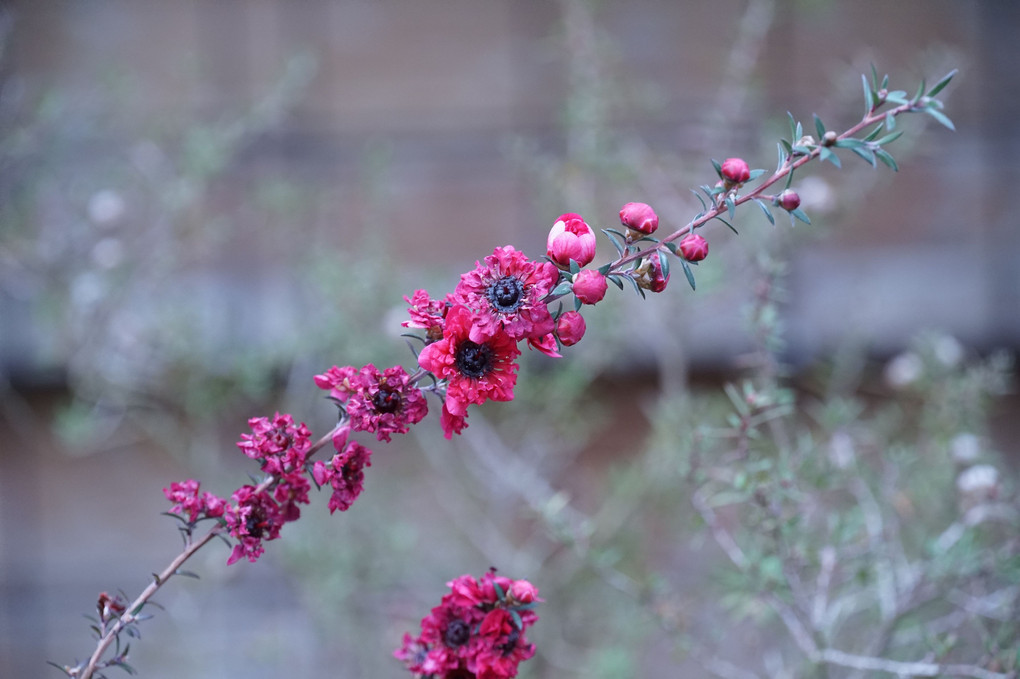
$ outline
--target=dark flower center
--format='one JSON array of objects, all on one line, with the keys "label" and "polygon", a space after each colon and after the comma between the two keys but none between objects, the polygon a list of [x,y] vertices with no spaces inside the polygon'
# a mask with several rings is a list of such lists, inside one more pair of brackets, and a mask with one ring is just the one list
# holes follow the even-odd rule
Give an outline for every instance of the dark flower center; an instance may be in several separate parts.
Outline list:
[{"label": "dark flower center", "polygon": [[285,450],[291,446],[292,438],[284,428],[276,428],[267,435],[267,439],[276,447],[280,450]]},{"label": "dark flower center", "polygon": [[495,310],[502,313],[512,313],[518,310],[522,303],[523,291],[523,286],[520,280],[513,276],[505,276],[492,284],[487,291],[487,297]]},{"label": "dark flower center", "polygon": [[247,535],[258,539],[262,538],[264,531],[268,523],[268,517],[264,508],[255,504],[245,521],[245,527]]},{"label": "dark flower center", "polygon": [[502,651],[504,656],[510,655],[516,648],[520,635],[520,631],[515,628],[509,634],[506,642],[505,642],[497,647]]},{"label": "dark flower center", "polygon": [[492,370],[493,351],[489,346],[484,344],[480,345],[470,340],[463,340],[456,349],[455,364],[460,373],[472,378],[480,378]]},{"label": "dark flower center", "polygon": [[458,619],[450,622],[445,631],[444,636],[444,640],[446,645],[451,648],[455,648],[464,645],[468,641],[470,633],[469,625],[463,620]]},{"label": "dark flower center", "polygon": [[390,389],[383,386],[373,397],[373,405],[375,410],[380,413],[395,413],[399,408],[401,404],[401,396],[399,391]]}]

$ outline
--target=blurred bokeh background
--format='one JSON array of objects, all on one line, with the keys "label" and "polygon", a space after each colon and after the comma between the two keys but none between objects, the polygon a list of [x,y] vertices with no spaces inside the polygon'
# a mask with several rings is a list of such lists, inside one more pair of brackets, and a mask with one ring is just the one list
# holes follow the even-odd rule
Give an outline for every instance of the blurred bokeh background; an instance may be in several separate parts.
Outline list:
[{"label": "blurred bokeh background", "polygon": [[[667,643],[571,635],[599,609],[597,577],[548,526],[570,526],[576,511],[596,515],[616,465],[643,444],[649,399],[687,389],[718,390],[753,344],[744,323],[758,250],[776,252],[787,262],[784,359],[794,376],[840,352],[856,352],[864,368],[880,366],[928,328],[946,332],[967,357],[1020,346],[1020,233],[1011,201],[1020,176],[1019,4],[991,0],[719,0],[709,3],[657,1],[279,0],[102,1],[14,0],[0,7],[0,677],[59,676],[44,660],[67,662],[91,652],[86,620],[100,590],[135,594],[178,547],[161,488],[189,476],[226,495],[253,470],[233,447],[249,416],[289,411],[321,433],[335,416],[310,379],[333,364],[414,364],[400,334],[405,295],[422,286],[439,297],[493,247],[509,243],[538,258],[556,215],[579,211],[593,226],[614,227],[619,206],[634,199],[655,205],[665,228],[686,223],[699,207],[688,189],[714,180],[709,158],[744,157],[755,167],[772,168],[788,112],[809,123],[813,112],[837,130],[854,123],[862,110],[860,76],[874,66],[906,91],[960,69],[946,96],[955,134],[918,115],[901,120],[905,135],[891,147],[901,172],[873,169],[849,154],[842,169],[815,166],[796,182],[813,225],[769,225],[755,208],[738,216],[739,239],[720,225],[706,229],[713,253],[700,267],[697,293],[680,281],[643,303],[628,291],[586,313],[590,335],[561,362],[526,355],[516,403],[481,410],[462,441],[447,444],[433,418],[404,440],[377,447],[365,494],[349,513],[328,517],[320,497],[256,565],[224,566],[228,551],[213,545],[193,567],[203,579],[172,584],[158,599],[168,610],[146,625],[131,657],[144,677],[403,676],[390,653],[456,575],[495,567],[550,592],[572,589],[584,605],[563,605],[534,631],[541,655],[522,676],[658,676],[677,656]],[[1020,411],[1008,396],[996,402],[988,435],[1005,453],[1015,453]],[[693,584],[708,565],[662,545],[657,560]],[[627,513],[608,517],[626,538]]]}]

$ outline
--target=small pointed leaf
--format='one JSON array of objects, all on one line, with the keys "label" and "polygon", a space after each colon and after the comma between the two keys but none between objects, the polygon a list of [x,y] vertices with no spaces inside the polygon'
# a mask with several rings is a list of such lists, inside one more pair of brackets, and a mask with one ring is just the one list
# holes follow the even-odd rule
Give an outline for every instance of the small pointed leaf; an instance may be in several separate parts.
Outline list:
[{"label": "small pointed leaf", "polygon": [[933,107],[924,108],[924,112],[932,116],[937,121],[949,129],[955,131],[955,126],[949,118]]},{"label": "small pointed leaf", "polygon": [[824,135],[826,130],[824,125],[821,119],[817,114],[813,114],[814,123],[818,138],[821,139]]},{"label": "small pointed leaf", "polygon": [[820,152],[820,159],[829,161],[838,168],[841,168],[841,163],[837,155],[830,150],[831,149],[825,147],[821,147]]},{"label": "small pointed leaf", "polygon": [[770,223],[774,225],[775,221],[769,209],[761,199],[755,198],[754,200],[758,205],[761,209]]},{"label": "small pointed leaf", "polygon": [[852,147],[851,150],[867,162],[873,167],[875,167],[875,159],[874,154],[869,148],[864,148]]},{"label": "small pointed leaf", "polygon": [[720,216],[718,216],[715,218],[722,222],[729,228],[735,233],[733,234],[739,235],[739,233],[732,224],[725,219]]},{"label": "small pointed leaf", "polygon": [[898,165],[889,153],[882,149],[876,149],[875,154],[877,158],[894,171],[898,171]]},{"label": "small pointed leaf", "polygon": [[686,278],[693,291],[696,290],[696,285],[694,276],[689,264],[685,259],[681,258],[680,261]]},{"label": "small pointed leaf", "polygon": [[958,72],[958,70],[954,69],[944,77],[928,91],[927,96],[933,97],[943,90]]},{"label": "small pointed leaf", "polygon": [[790,214],[806,224],[810,225],[811,224],[810,220],[804,212],[799,208],[790,211]]},{"label": "small pointed leaf", "polygon": [[882,146],[892,142],[899,138],[903,134],[903,130],[899,130],[885,136],[880,139],[875,141],[875,144]]},{"label": "small pointed leaf", "polygon": [[661,274],[664,279],[669,276],[670,268],[670,264],[668,256],[666,252],[662,249],[658,249],[657,253],[661,269]]},{"label": "small pointed leaf", "polygon": [[755,169],[750,171],[748,181],[753,181],[764,174],[766,171],[763,169]]}]

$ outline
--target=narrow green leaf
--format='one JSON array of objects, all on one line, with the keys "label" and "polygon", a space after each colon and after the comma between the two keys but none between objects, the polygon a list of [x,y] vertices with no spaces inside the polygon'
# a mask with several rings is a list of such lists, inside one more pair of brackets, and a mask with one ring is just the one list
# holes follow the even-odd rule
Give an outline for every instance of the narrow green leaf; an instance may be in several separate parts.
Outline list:
[{"label": "narrow green leaf", "polygon": [[851,150],[867,162],[873,167],[876,165],[875,160],[874,154],[871,149],[865,148],[855,147],[851,147]]},{"label": "narrow green leaf", "polygon": [[775,222],[774,217],[769,209],[761,199],[755,198],[754,200],[762,210],[770,223],[774,226]]},{"label": "narrow green leaf", "polygon": [[626,279],[631,283],[638,294],[644,299],[646,296],[643,288],[640,287],[632,276],[625,276]]},{"label": "narrow green leaf", "polygon": [[[894,130],[896,125],[896,116],[890,111],[885,117],[885,126],[890,132]],[[877,130],[876,135],[877,137]]]},{"label": "narrow green leaf", "polygon": [[845,138],[843,139],[838,139],[834,142],[833,146],[840,148],[861,148],[867,146],[867,142],[853,138]]},{"label": "narrow green leaf", "polygon": [[788,111],[788,121],[790,126],[791,142],[795,144],[800,137],[797,134],[797,123],[792,113]]},{"label": "narrow green leaf", "polygon": [[727,209],[731,221],[734,217],[735,213],[735,203],[732,197],[727,196],[725,200],[725,205]]},{"label": "narrow green leaf", "polygon": [[576,297],[574,299],[574,311],[580,311],[583,305],[580,299]]},{"label": "narrow green leaf", "polygon": [[874,89],[879,89],[879,85],[878,81],[877,70],[874,64],[871,64],[872,82],[874,85]]},{"label": "narrow green leaf", "polygon": [[813,117],[816,131],[819,139],[821,139],[824,135],[826,130],[824,125],[820,118],[817,114],[813,114]]},{"label": "narrow green leaf", "polygon": [[572,275],[577,275],[580,271],[580,266],[576,260],[570,258],[569,263],[569,270]]},{"label": "narrow green leaf", "polygon": [[597,270],[602,276],[606,276],[609,272],[611,268],[612,264],[611,263],[607,263],[597,269]]},{"label": "narrow green leaf", "polygon": [[804,212],[799,208],[790,211],[790,214],[806,224],[810,225],[811,224],[810,220]]},{"label": "narrow green leaf", "polygon": [[497,582],[493,581],[493,587],[497,596],[498,601],[503,601],[506,597],[505,591],[503,589]]},{"label": "narrow green leaf", "polygon": [[841,168],[841,163],[837,155],[829,149],[825,147],[821,147],[820,152],[820,159],[824,161],[827,160],[837,167],[837,168]]},{"label": "narrow green leaf", "polygon": [[924,112],[932,116],[937,121],[949,129],[955,131],[955,127],[951,120],[944,114],[933,107],[925,107]]},{"label": "narrow green leaf", "polygon": [[620,276],[615,274],[607,276],[608,280],[618,286],[622,290],[624,286]]},{"label": "narrow green leaf", "polygon": [[712,157],[711,162],[717,173],[720,179],[722,179],[722,173],[721,166],[720,162],[713,158]]},{"label": "narrow green leaf", "polygon": [[680,261],[686,278],[693,291],[696,290],[696,285],[694,276],[689,264],[685,259],[681,258]]},{"label": "narrow green leaf", "polygon": [[793,148],[792,143],[782,138],[779,143],[785,150],[787,155],[791,155],[793,152]]},{"label": "narrow green leaf", "polygon": [[924,78],[922,78],[920,85],[912,101],[915,103],[919,102],[922,96],[924,96],[926,88],[926,83]]},{"label": "narrow green leaf", "polygon": [[658,249],[657,252],[661,269],[662,276],[665,280],[669,275],[670,269],[670,264],[668,256],[666,252],[662,249]]},{"label": "narrow green leaf", "polygon": [[868,82],[867,76],[862,74],[862,80],[865,99],[865,115],[870,114],[874,108],[874,104],[873,91]]},{"label": "narrow green leaf", "polygon": [[739,235],[739,233],[732,224],[725,219],[720,216],[715,217],[723,223],[735,233],[733,234]]},{"label": "narrow green leaf", "polygon": [[549,294],[549,296],[554,298],[568,294],[572,291],[572,285],[569,281],[558,284]]},{"label": "narrow green leaf", "polygon": [[792,147],[792,152],[801,155],[807,155],[811,153],[811,149],[809,147],[801,145],[797,145]]},{"label": "narrow green leaf", "polygon": [[795,171],[791,169],[791,171],[786,175],[785,189],[789,189],[791,187]]},{"label": "narrow green leaf", "polygon": [[787,155],[784,150],[782,143],[777,143],[778,158],[777,163],[776,172],[779,172],[785,164],[787,157]]},{"label": "narrow green leaf", "polygon": [[624,245],[619,242],[616,237],[612,234],[610,229],[601,229],[610,241],[621,257],[625,256],[625,249]]},{"label": "narrow green leaf", "polygon": [[702,207],[702,209],[707,209],[707,205],[704,200],[699,193],[691,189],[692,194],[696,196],[700,202]]},{"label": "narrow green leaf", "polygon": [[883,77],[881,85],[879,89],[887,89],[888,87],[889,79],[889,75],[887,74]]},{"label": "narrow green leaf", "polygon": [[673,254],[678,256],[678,248],[675,242],[669,241],[662,244]]},{"label": "narrow green leaf", "polygon": [[877,158],[894,171],[898,171],[898,166],[893,158],[889,153],[882,149],[876,149],[875,154]]},{"label": "narrow green leaf", "polygon": [[184,577],[189,577],[195,579],[201,579],[199,575],[192,571],[186,570],[182,570],[178,569],[175,573],[176,575]]},{"label": "narrow green leaf", "polygon": [[765,169],[755,169],[750,171],[749,178],[747,181],[753,181],[765,173]]},{"label": "narrow green leaf", "polygon": [[870,133],[863,138],[863,141],[867,142],[875,139],[884,128],[884,123],[879,123]]},{"label": "narrow green leaf", "polygon": [[900,137],[904,131],[900,130],[884,136],[880,139],[875,141],[876,145],[883,146],[894,141]]},{"label": "narrow green leaf", "polygon": [[958,70],[954,69],[944,77],[928,91],[927,96],[933,97],[943,90],[958,72]]},{"label": "narrow green leaf", "polygon": [[802,124],[798,120],[796,127],[795,140],[801,139],[804,135],[803,128]]}]

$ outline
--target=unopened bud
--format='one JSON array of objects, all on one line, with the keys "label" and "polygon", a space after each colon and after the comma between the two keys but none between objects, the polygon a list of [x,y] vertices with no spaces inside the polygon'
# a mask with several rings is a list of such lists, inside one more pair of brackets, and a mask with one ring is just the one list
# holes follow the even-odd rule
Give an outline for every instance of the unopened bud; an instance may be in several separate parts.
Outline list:
[{"label": "unopened bud", "polygon": [[575,296],[584,304],[595,304],[603,299],[607,290],[608,285],[605,277],[597,271],[592,269],[584,269],[575,275],[573,282],[572,289]]},{"label": "unopened bud", "polygon": [[721,173],[723,178],[728,182],[735,184],[740,184],[749,180],[750,176],[750,169],[746,161],[740,158],[727,158],[721,165]]},{"label": "unopened bud", "polygon": [[708,253],[708,244],[705,238],[698,234],[690,234],[682,238],[678,246],[681,254],[687,261],[694,262],[700,261],[706,258]]},{"label": "unopened bud", "polygon": [[788,211],[792,211],[796,209],[800,206],[801,200],[797,192],[790,189],[787,189],[780,194],[777,200],[778,205]]},{"label": "unopened bud", "polygon": [[658,227],[658,217],[652,208],[645,203],[629,202],[622,207],[619,214],[621,222],[627,228],[645,235],[651,235]]}]

